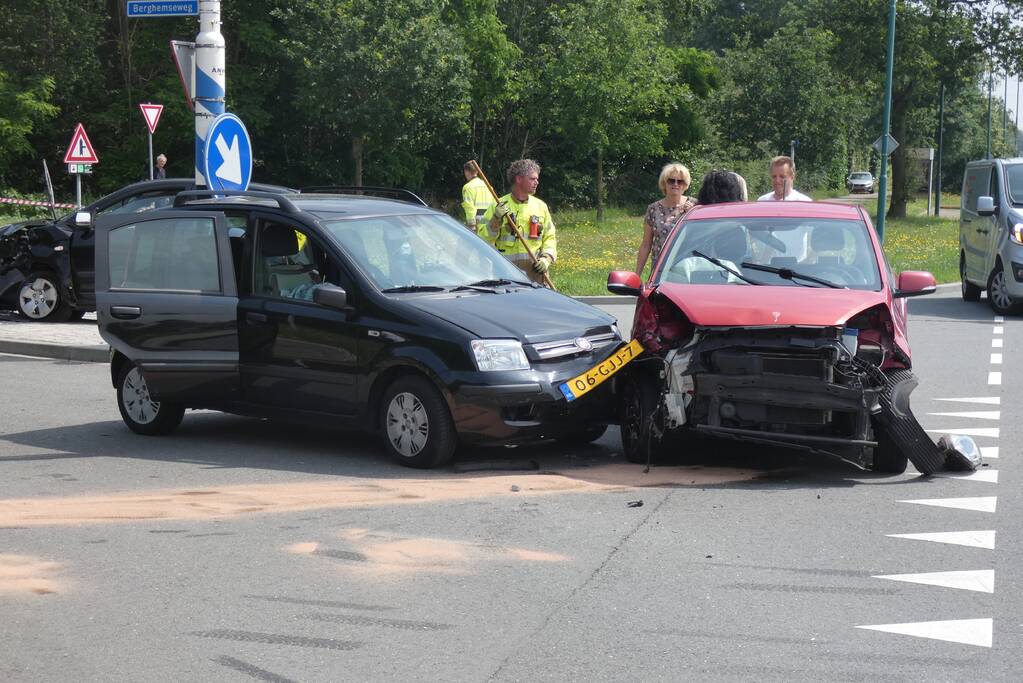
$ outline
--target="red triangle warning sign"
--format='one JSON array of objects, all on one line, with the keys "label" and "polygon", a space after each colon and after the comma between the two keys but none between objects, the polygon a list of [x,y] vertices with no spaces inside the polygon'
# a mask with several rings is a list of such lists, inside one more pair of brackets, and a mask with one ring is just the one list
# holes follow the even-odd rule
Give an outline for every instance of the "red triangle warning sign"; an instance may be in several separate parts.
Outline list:
[{"label": "red triangle warning sign", "polygon": [[161,113],[164,105],[147,103],[140,103],[140,108],[145,119],[147,125],[151,134],[155,133]]},{"label": "red triangle warning sign", "polygon": [[80,163],[93,164],[98,163],[98,158],[82,124],[78,123],[67,151],[64,158],[64,163]]}]

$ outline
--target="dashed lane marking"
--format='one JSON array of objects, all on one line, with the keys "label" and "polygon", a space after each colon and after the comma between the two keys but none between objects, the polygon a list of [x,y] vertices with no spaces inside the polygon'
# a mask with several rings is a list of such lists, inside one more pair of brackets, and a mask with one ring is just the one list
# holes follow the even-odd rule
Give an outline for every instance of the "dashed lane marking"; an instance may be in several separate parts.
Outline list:
[{"label": "dashed lane marking", "polygon": [[1001,385],[1002,381],[1002,373],[998,371],[989,372],[988,379],[988,385]]},{"label": "dashed lane marking", "polygon": [[1000,420],[1000,411],[961,411],[959,412],[933,412],[927,413],[927,415],[970,418],[988,420]]},{"label": "dashed lane marking", "polygon": [[929,499],[901,500],[897,502],[931,506],[975,511],[992,513],[996,512],[997,496],[990,496],[988,497],[970,497]]},{"label": "dashed lane marking", "polygon": [[966,571],[953,571],[883,575],[874,575],[873,578],[943,587],[986,593],[994,593],[994,570],[968,570]]},{"label": "dashed lane marking", "polygon": [[994,318],[994,322],[997,323],[1004,323],[1004,316],[998,315],[997,314]]},{"label": "dashed lane marking", "polygon": [[941,398],[933,399],[938,401],[955,402],[995,405],[1000,405],[1000,397],[996,396],[992,397],[969,397],[947,398]]},{"label": "dashed lane marking", "polygon": [[993,637],[993,620],[989,618],[890,624],[857,626],[856,628],[920,637],[983,647],[991,648]]},{"label": "dashed lane marking", "polygon": [[1001,365],[1003,361],[1003,357],[1001,353],[992,353],[990,356],[990,364],[995,365]]},{"label": "dashed lane marking", "polygon": [[980,447],[981,454],[983,459],[999,459],[999,447],[995,446],[993,447]]},{"label": "dashed lane marking", "polygon": [[1000,338],[994,338],[996,339],[992,339],[992,345],[991,343],[992,348],[1003,348],[1003,340]]},{"label": "dashed lane marking", "polygon": [[926,429],[925,431],[936,433],[944,433],[954,435],[962,435],[999,438],[999,427],[967,427],[965,428],[940,428]]},{"label": "dashed lane marking", "polygon": [[889,534],[888,537],[895,538],[943,543],[955,545],[988,549],[994,549],[996,532],[992,530],[977,530],[973,531],[941,532],[898,534]]},{"label": "dashed lane marking", "polygon": [[943,472],[937,473],[933,476],[940,478],[944,478],[965,480],[989,483],[998,483],[998,470],[985,469],[968,472]]},{"label": "dashed lane marking", "polygon": [[996,335],[1002,335],[1004,331],[1004,327],[999,325],[995,325],[993,329],[993,334]]}]

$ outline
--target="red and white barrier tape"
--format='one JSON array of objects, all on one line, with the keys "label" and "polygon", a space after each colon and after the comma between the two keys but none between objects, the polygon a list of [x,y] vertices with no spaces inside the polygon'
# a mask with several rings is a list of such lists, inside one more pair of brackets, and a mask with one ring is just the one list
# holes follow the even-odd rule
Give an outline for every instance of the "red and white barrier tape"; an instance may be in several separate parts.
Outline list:
[{"label": "red and white barrier tape", "polygon": [[75,208],[74,204],[55,203],[35,201],[26,199],[16,198],[0,197],[0,204],[9,204],[35,206],[61,208]]}]

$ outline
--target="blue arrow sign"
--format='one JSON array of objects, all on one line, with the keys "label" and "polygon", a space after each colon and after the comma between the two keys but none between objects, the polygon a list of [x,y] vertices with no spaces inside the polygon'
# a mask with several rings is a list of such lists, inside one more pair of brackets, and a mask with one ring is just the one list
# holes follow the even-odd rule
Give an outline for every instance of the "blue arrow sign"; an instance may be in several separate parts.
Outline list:
[{"label": "blue arrow sign", "polygon": [[185,16],[198,14],[198,0],[159,1],[145,0],[127,0],[126,15],[131,18],[148,17]]},{"label": "blue arrow sign", "polygon": [[251,179],[252,163],[252,151],[250,138],[242,121],[235,114],[223,113],[215,118],[208,128],[203,157],[203,171],[208,188],[219,190],[246,190]]}]

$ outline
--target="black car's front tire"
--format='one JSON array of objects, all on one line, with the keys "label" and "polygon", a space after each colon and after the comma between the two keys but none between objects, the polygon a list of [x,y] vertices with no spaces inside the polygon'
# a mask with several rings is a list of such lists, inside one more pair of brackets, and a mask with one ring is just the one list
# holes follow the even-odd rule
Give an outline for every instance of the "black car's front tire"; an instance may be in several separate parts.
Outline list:
[{"label": "black car's front tire", "polygon": [[398,379],[391,384],[382,397],[380,423],[385,449],[392,458],[401,465],[424,469],[444,465],[452,459],[458,442],[456,431],[446,402],[436,387],[425,377],[407,376]]},{"label": "black car's front tire", "polygon": [[163,401],[153,401],[149,394],[148,386],[143,375],[136,365],[126,363],[118,375],[117,388],[117,399],[119,411],[125,423],[133,432],[144,435],[163,435],[172,432],[181,422],[185,408],[179,404]]},{"label": "black car's front tire", "polygon": [[619,407],[621,439],[624,456],[628,462],[644,464],[650,461],[657,461],[660,451],[660,443],[654,443],[653,434],[653,420],[658,398],[658,392],[652,378],[646,377],[641,373],[631,373],[624,377]]},{"label": "black car's front tire", "polygon": [[57,279],[50,273],[46,271],[33,271],[23,282],[19,290],[17,300],[17,307],[20,315],[34,322],[65,322],[70,318],[72,310]]}]

